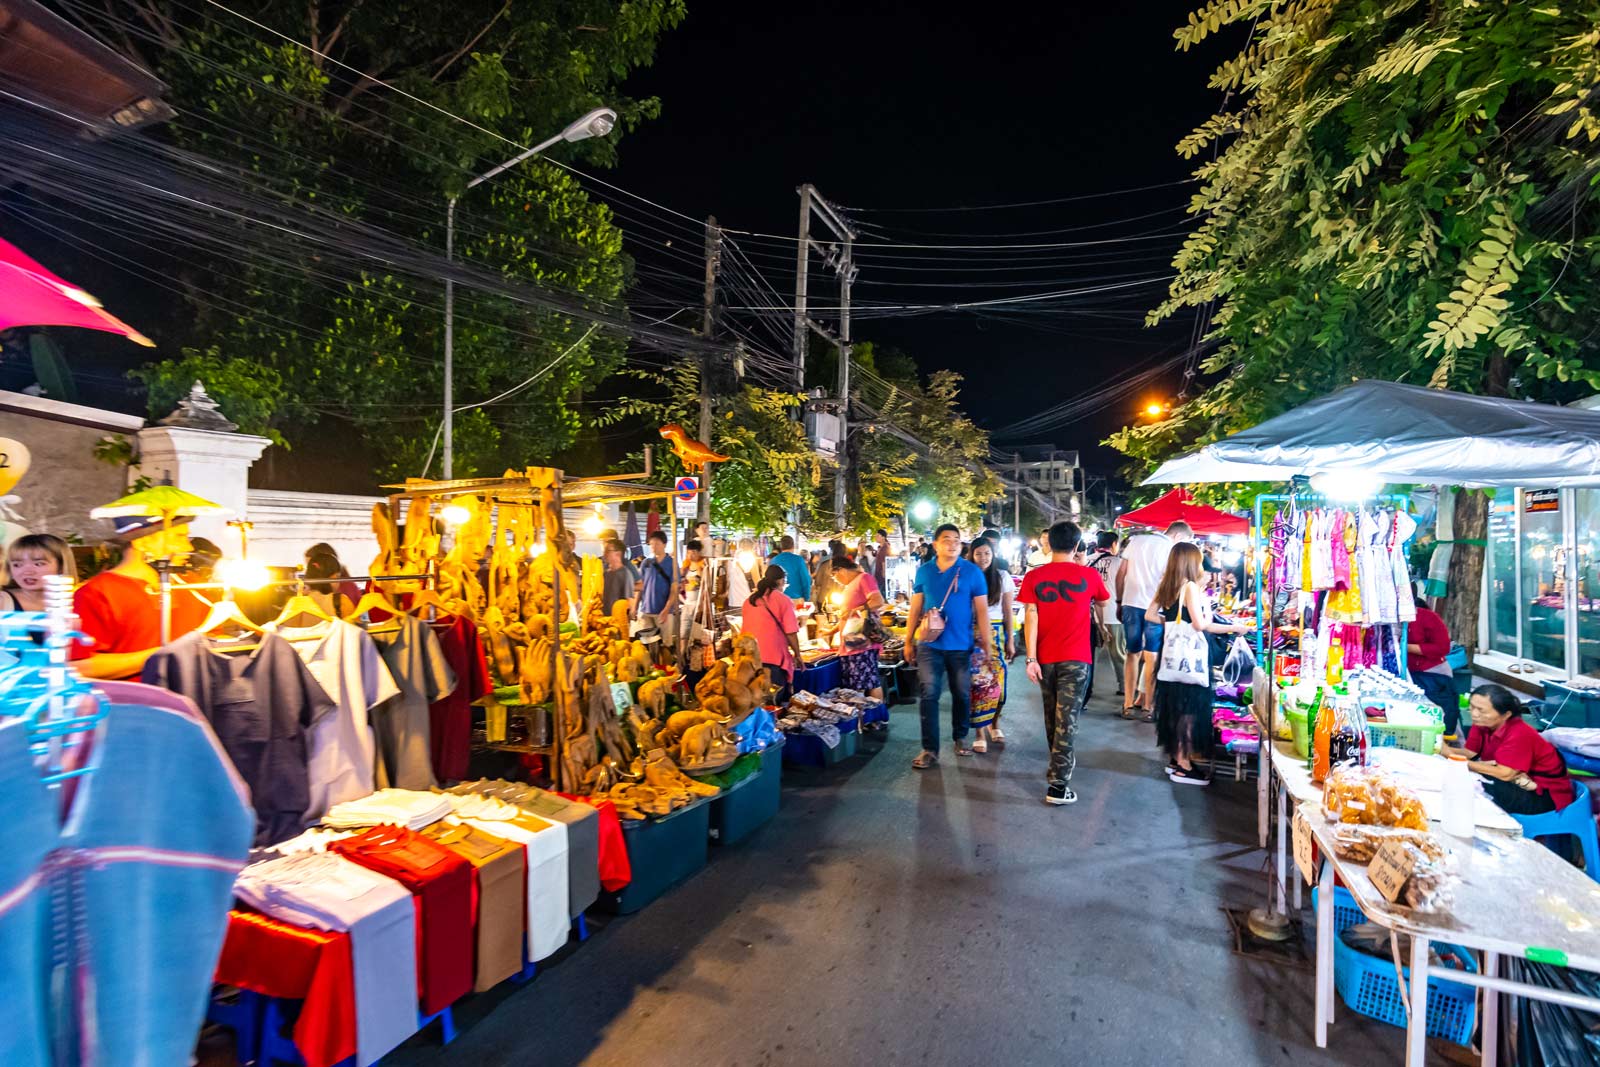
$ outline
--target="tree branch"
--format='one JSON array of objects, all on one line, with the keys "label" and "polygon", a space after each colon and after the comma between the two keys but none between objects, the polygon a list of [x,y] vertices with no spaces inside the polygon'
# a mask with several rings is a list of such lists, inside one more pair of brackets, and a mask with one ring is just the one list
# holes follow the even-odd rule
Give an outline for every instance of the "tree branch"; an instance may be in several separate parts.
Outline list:
[{"label": "tree branch", "polygon": [[469,52],[497,21],[509,11],[511,4],[511,0],[507,1],[486,24],[465,44],[445,61],[432,77],[432,81],[437,82],[448,69]]}]

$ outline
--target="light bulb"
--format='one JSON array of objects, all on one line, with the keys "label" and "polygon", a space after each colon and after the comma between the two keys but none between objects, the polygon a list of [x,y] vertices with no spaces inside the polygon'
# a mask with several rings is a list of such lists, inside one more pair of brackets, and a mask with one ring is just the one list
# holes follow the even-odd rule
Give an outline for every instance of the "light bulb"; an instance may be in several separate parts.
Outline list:
[{"label": "light bulb", "polygon": [[590,537],[598,537],[604,528],[604,518],[597,512],[591,514],[583,520],[582,527],[583,531]]},{"label": "light bulb", "polygon": [[1383,477],[1363,470],[1340,470],[1320,473],[1312,476],[1311,483],[1313,489],[1331,499],[1345,501],[1359,501],[1376,495],[1385,483]]},{"label": "light bulb", "polygon": [[913,517],[921,521],[925,521],[931,518],[934,513],[934,506],[932,502],[924,499],[918,501],[913,505],[912,510]]},{"label": "light bulb", "polygon": [[754,553],[748,550],[737,552],[736,560],[741,569],[748,571],[754,568],[756,561],[756,557]]},{"label": "light bulb", "polygon": [[215,580],[230,588],[248,591],[260,589],[272,581],[271,570],[258,561],[226,559],[217,564],[214,573]]},{"label": "light bulb", "polygon": [[449,525],[459,527],[472,519],[472,512],[464,506],[452,504],[441,509],[439,517]]}]

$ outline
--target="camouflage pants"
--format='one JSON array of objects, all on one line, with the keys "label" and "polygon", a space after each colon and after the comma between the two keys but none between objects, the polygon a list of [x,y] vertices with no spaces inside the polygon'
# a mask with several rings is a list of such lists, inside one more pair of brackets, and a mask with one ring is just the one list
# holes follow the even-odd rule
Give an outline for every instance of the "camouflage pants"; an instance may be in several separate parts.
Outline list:
[{"label": "camouflage pants", "polygon": [[1039,664],[1042,673],[1040,685],[1044,711],[1047,741],[1051,749],[1048,780],[1052,787],[1069,785],[1076,763],[1074,744],[1079,715],[1084,703],[1091,665],[1081,662],[1067,661]]}]

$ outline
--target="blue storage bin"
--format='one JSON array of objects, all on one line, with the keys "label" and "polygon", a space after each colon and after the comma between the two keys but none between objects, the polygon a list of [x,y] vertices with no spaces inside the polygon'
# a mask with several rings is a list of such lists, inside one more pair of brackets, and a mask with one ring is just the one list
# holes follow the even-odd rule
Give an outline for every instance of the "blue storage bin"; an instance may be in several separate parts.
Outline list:
[{"label": "blue storage bin", "polygon": [[612,914],[629,914],[639,910],[678,883],[704,867],[708,859],[710,803],[713,798],[703,798],[665,817],[622,821],[623,836],[632,870],[632,881],[619,892],[601,892],[595,906],[601,911]]},{"label": "blue storage bin", "polygon": [[785,764],[820,768],[833,765],[856,755],[858,750],[858,726],[856,720],[850,719],[837,724],[840,734],[840,744],[832,749],[823,743],[821,739],[809,734],[793,733],[787,735],[782,750],[782,760]]},{"label": "blue storage bin", "polygon": [[747,838],[776,815],[780,805],[782,765],[781,750],[786,742],[781,741],[761,752],[761,771],[741,781],[710,802],[709,834],[712,841],[721,845],[735,844]]},{"label": "blue storage bin", "polygon": [[1454,672],[1468,668],[1468,657],[1465,647],[1459,644],[1453,644],[1445,660]]},{"label": "blue storage bin", "polygon": [[1578,728],[1600,728],[1600,690],[1579,689],[1557,682],[1544,682],[1544,707],[1540,717],[1547,726]]},{"label": "blue storage bin", "polygon": [[[1344,929],[1368,921],[1350,893],[1341,886],[1334,886],[1334,981],[1341,999],[1355,1012],[1403,1028],[1407,1022],[1407,1011],[1391,960],[1375,958],[1348,946],[1339,935]],[[1426,1029],[1428,1036],[1469,1046],[1476,1022],[1476,999],[1474,987],[1450,980],[1431,970],[1428,983]],[[1466,949],[1443,942],[1433,942],[1436,955],[1453,954],[1463,962],[1465,970],[1476,973],[1475,959]],[[1318,898],[1320,887],[1312,890],[1314,908]],[[1402,968],[1409,983],[1409,967]]]}]

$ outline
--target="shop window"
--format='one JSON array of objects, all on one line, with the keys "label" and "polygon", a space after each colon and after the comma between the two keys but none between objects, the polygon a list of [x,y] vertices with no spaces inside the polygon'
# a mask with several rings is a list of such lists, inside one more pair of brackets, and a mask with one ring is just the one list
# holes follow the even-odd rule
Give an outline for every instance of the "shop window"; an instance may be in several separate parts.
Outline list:
[{"label": "shop window", "polygon": [[1510,490],[1501,490],[1490,502],[1488,522],[1488,542],[1487,570],[1489,621],[1489,650],[1513,656],[1520,655],[1518,626],[1517,565],[1517,494]]},{"label": "shop window", "polygon": [[1566,567],[1568,547],[1563,540],[1561,507],[1566,502],[1558,491],[1524,491],[1516,494],[1521,506],[1520,560],[1522,657],[1563,672],[1567,670],[1566,645]]},{"label": "shop window", "polygon": [[1579,674],[1600,676],[1600,560],[1595,551],[1600,539],[1600,489],[1579,489],[1574,492],[1576,513],[1577,590],[1576,595],[1578,638]]}]

